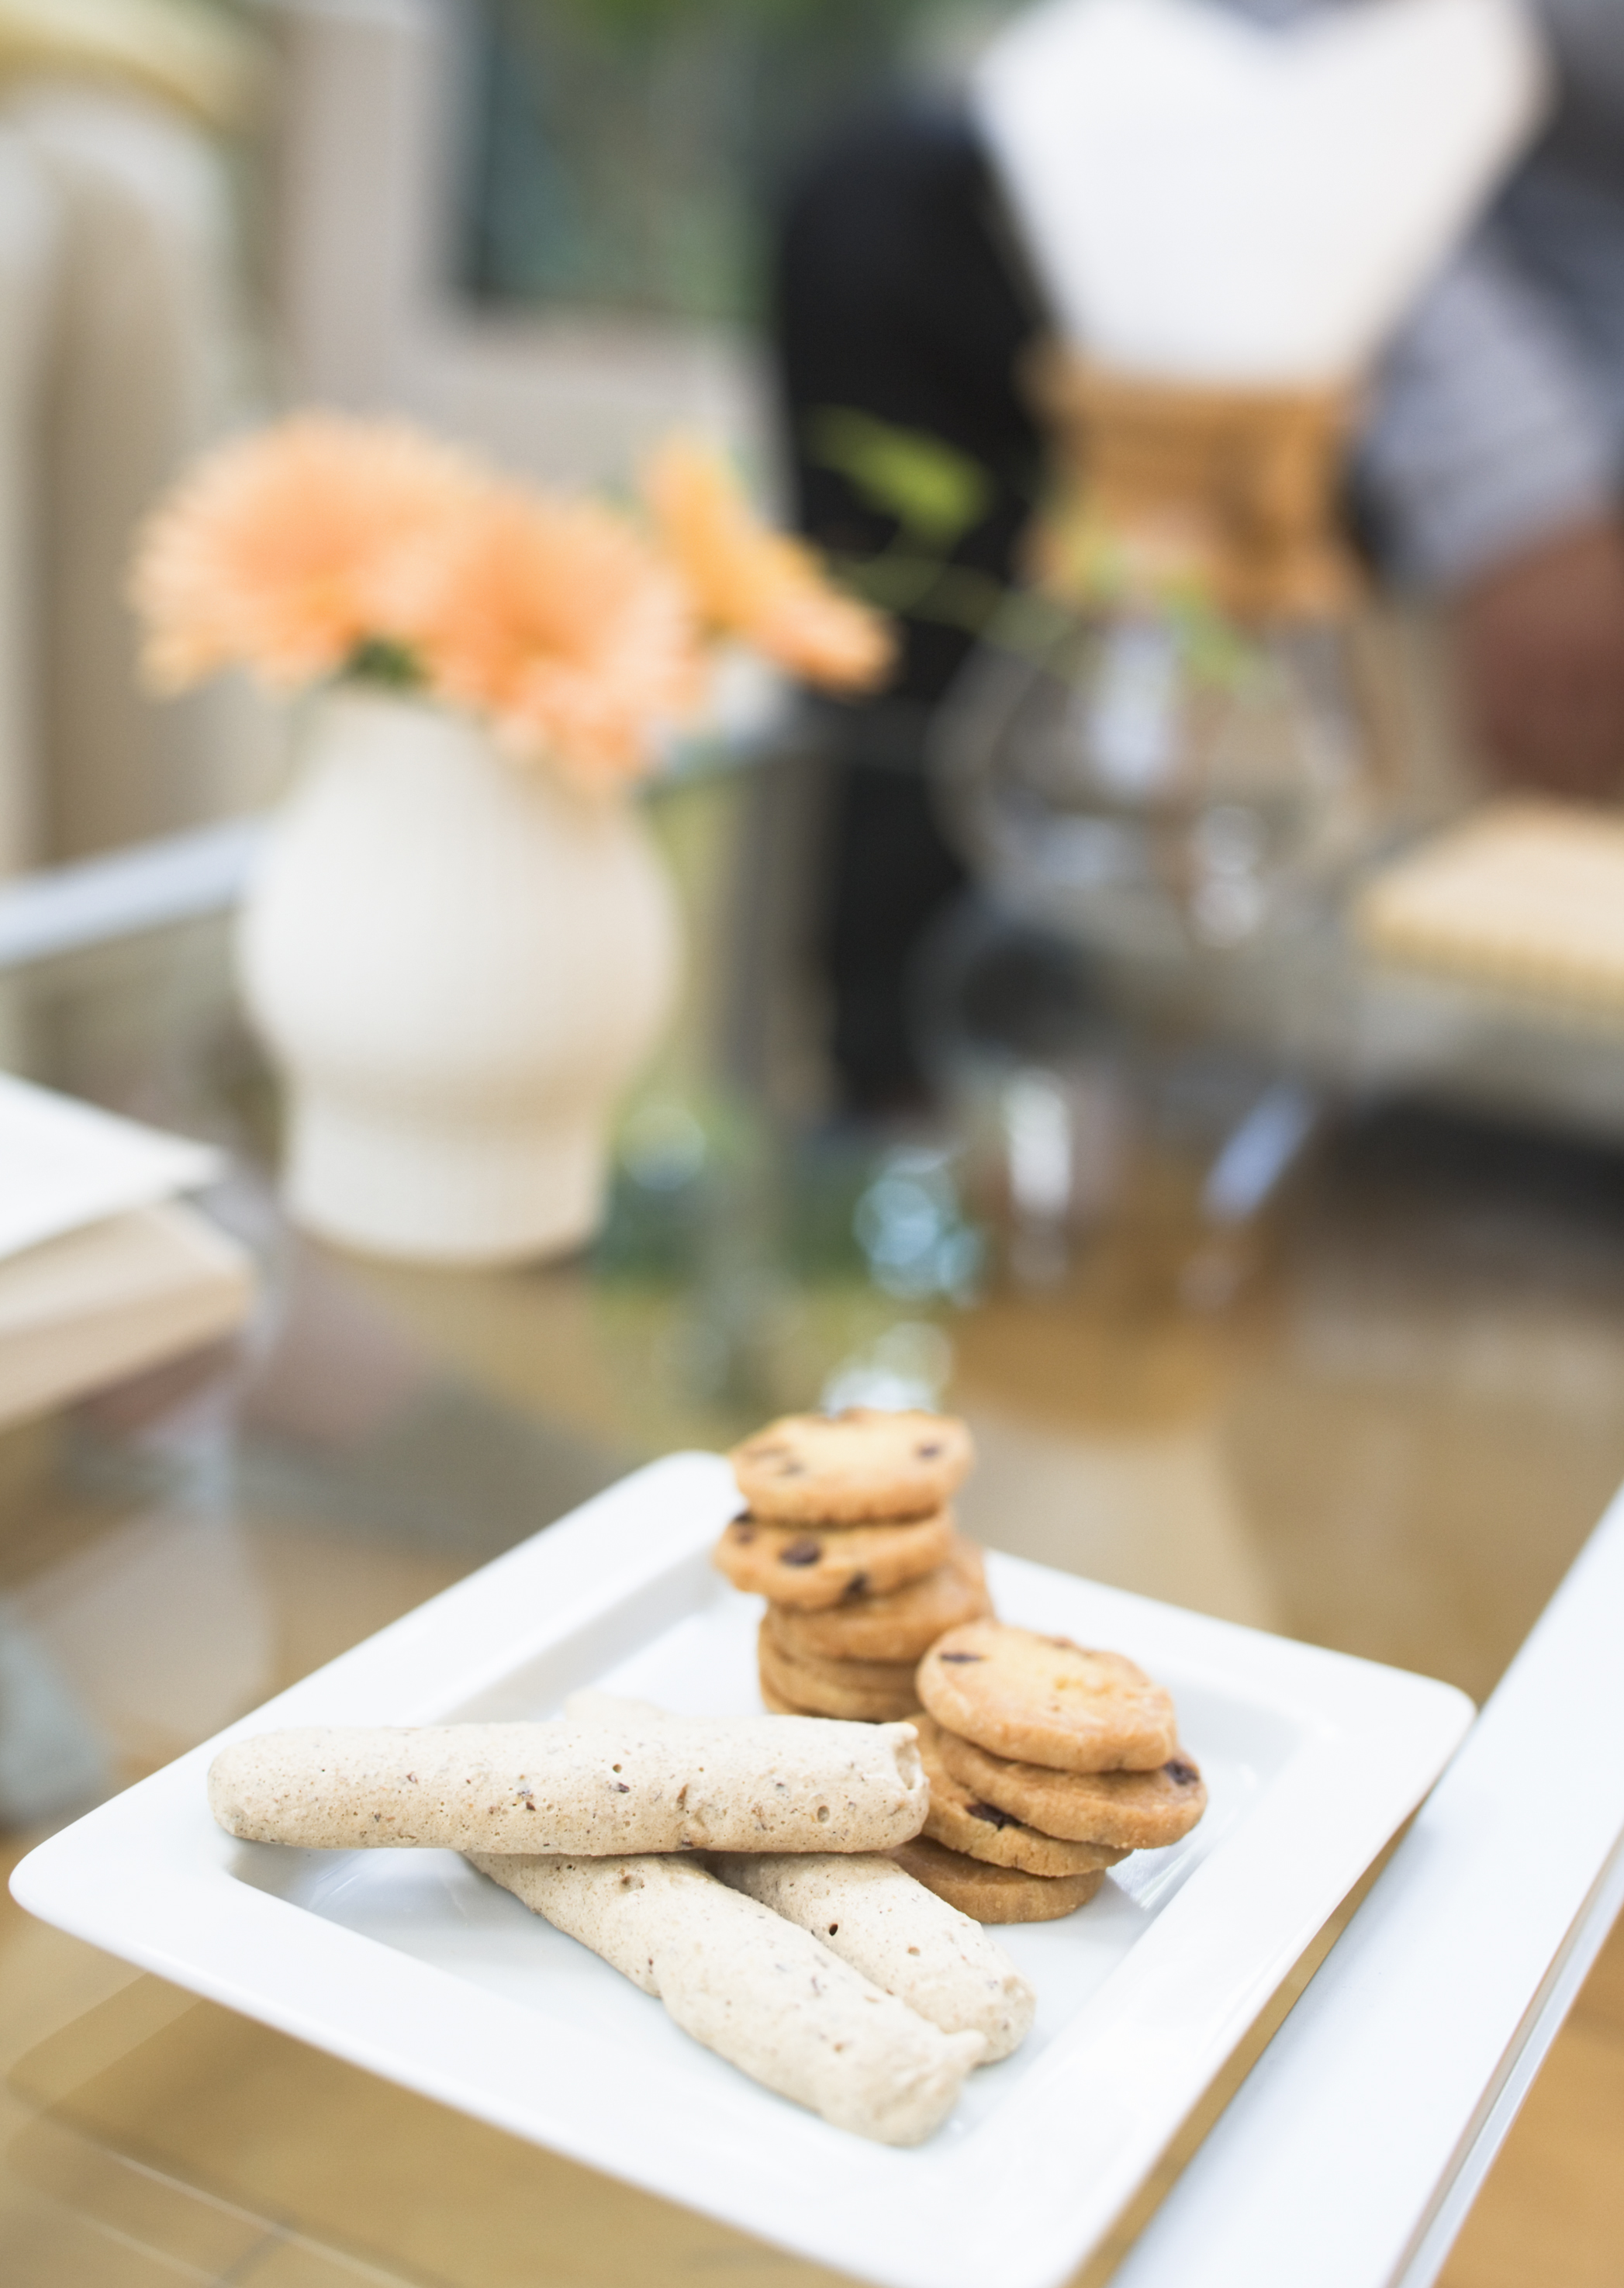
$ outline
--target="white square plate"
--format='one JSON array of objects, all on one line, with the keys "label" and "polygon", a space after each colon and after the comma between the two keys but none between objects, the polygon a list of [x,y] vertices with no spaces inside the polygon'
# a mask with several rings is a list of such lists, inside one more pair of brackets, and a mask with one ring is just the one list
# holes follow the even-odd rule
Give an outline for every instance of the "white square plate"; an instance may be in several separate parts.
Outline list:
[{"label": "white square plate", "polygon": [[864,2143],[764,2091],[683,2035],[651,1999],[447,1852],[293,1852],[233,1841],[210,1819],[203,1775],[225,1739],[289,1724],[435,1722],[551,1714],[569,1691],[591,1683],[693,1712],[759,1712],[753,1647],[759,1605],[719,1581],[708,1550],[738,1497],[719,1458],[684,1454],[638,1473],[40,1847],[13,1873],[12,1893],[32,1913],[173,1981],[448,2104],[887,2288],[1053,2288],[1096,2245],[1288,1971],[1435,1779],[1471,1720],[1470,1703],[1450,1687],[1179,1610],[1006,1556],[991,1557],[988,1576],[1002,1617],[1128,1652],[1175,1692],[1184,1741],[1209,1780],[1210,1810],[1184,1844],[1126,1860],[1090,1905],[1067,1920],[997,1933],[1040,1995],[1036,2028],[1016,2056],[973,2076],[951,2121],[923,2148],[902,2151]]}]

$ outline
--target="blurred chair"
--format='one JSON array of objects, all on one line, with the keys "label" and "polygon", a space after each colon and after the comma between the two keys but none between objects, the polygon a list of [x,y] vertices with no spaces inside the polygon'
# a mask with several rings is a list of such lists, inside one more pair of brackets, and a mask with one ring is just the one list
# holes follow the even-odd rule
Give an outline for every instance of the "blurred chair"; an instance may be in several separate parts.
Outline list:
[{"label": "blurred chair", "polygon": [[181,0],[0,0],[0,290],[5,297],[0,360],[0,871],[119,845],[260,799],[274,747],[269,722],[240,691],[210,693],[179,706],[158,705],[140,690],[135,629],[123,598],[131,538],[141,516],[189,456],[248,403],[239,283],[242,272],[225,133],[244,121],[255,75],[252,47],[225,16]]},{"label": "blurred chair", "polygon": [[36,165],[17,139],[0,131],[0,878],[22,867],[41,854],[43,796],[37,751],[38,704],[35,669],[35,483],[37,431],[54,271],[59,250],[59,214]]}]

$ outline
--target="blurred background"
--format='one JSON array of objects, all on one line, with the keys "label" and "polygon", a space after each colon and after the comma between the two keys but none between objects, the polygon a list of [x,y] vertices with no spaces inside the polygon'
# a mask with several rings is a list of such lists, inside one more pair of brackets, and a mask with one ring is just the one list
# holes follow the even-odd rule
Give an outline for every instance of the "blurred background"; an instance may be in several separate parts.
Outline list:
[{"label": "blurred background", "polygon": [[[965,1521],[988,1545],[1490,1692],[1624,1474],[1624,556],[1617,513],[1624,401],[1624,44],[1612,0],[1486,1],[1479,148],[1468,124],[1367,354],[1310,377],[1174,361],[1125,411],[1068,309],[1016,71],[994,101],[986,60],[1041,10],[910,0],[0,0],[0,1068],[221,1149],[204,1208],[250,1262],[255,1298],[236,1331],[71,1400],[0,1410],[0,1821],[10,1855],[646,1459],[812,1403],[953,1404],[978,1440]],[[779,677],[676,754],[644,796],[687,948],[677,1013],[615,1116],[608,1205],[592,1245],[561,1261],[456,1270],[365,1258],[301,1234],[278,1205],[282,1091],[236,988],[233,920],[306,720],[232,679],[176,703],[144,689],[126,582],[137,530],[200,448],[290,407],[407,414],[543,483],[626,489],[648,448],[676,428],[717,438],[764,505],[901,626],[899,672],[869,700],[812,699]],[[225,2205],[257,2265],[291,2216],[321,2260],[300,2281],[527,2279],[502,2236],[425,2244],[367,2157],[439,2133],[410,2109],[367,2122],[346,2069],[297,2135],[305,2055],[199,2004],[186,2051],[94,1959],[10,1911],[0,1934],[11,2145],[0,2205],[28,2283],[215,2278],[187,2236]],[[1446,2276],[1454,2288],[1614,2279],[1624,2226],[1608,2128],[1624,2092],[1618,1972],[1589,1995]],[[1221,36],[1276,39],[1414,13],[1471,49],[1454,0],[1188,0],[1145,118],[1209,168],[1208,148],[1152,100]],[[1249,619],[1141,572],[1192,529],[1216,565],[1303,578],[1319,600]],[[1367,206],[1357,166],[1402,176],[1414,123],[1374,71],[1324,226]],[[106,2077],[147,2040],[171,2093],[238,2070],[252,2100],[229,2134],[178,2101],[158,2128],[144,2067]],[[324,2207],[321,2121],[356,2127],[354,2200]],[[1100,553],[1090,510],[1108,486],[1146,552]]]}]

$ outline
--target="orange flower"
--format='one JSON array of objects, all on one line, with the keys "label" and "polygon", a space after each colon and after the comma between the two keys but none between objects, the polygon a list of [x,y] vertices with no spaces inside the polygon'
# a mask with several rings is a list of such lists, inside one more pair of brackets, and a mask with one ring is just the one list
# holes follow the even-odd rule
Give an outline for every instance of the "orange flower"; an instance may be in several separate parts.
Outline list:
[{"label": "orange flower", "polygon": [[346,671],[417,682],[427,695],[485,716],[507,746],[599,784],[633,776],[652,760],[661,733],[696,706],[701,680],[701,634],[737,636],[808,679],[846,689],[874,684],[891,661],[891,635],[879,616],[829,589],[808,550],[761,527],[720,462],[693,445],[670,446],[649,470],[649,497],[666,550],[652,548],[623,518],[592,504],[551,498],[509,483],[406,425],[309,413],[216,451],[152,519],[139,545],[131,592],[148,630],[148,667],[157,681],[179,688],[223,666],[245,665],[273,684],[295,685]]},{"label": "orange flower", "polygon": [[412,588],[415,560],[434,549],[485,481],[475,464],[402,423],[369,423],[310,413],[226,446],[210,456],[148,525],[139,547],[131,598],[148,627],[148,672],[162,687],[182,688],[223,666],[244,664],[274,685],[296,685],[339,670],[363,640],[399,638],[401,591]]},{"label": "orange flower", "polygon": [[433,562],[425,561],[406,629],[437,695],[488,716],[504,743],[523,757],[551,757],[581,784],[599,785],[636,775],[651,762],[659,733],[693,705],[697,671],[691,611],[679,586],[623,520],[600,506],[511,489],[491,489],[469,507],[454,538]]},{"label": "orange flower", "polygon": [[711,633],[741,638],[793,674],[829,689],[871,689],[883,679],[894,658],[894,638],[883,616],[830,587],[810,549],[767,528],[756,518],[734,477],[717,456],[688,440],[672,440],[654,457],[644,473],[644,490],[661,539],[693,596],[701,619]]}]

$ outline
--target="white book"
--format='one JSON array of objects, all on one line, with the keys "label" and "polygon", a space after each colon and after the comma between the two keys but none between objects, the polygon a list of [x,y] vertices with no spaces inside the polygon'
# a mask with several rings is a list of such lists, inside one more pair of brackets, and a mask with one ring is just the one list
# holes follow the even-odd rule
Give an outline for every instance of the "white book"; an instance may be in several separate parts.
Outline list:
[{"label": "white book", "polygon": [[215,1180],[224,1171],[223,1156],[212,1148],[145,1126],[0,1073],[0,1426],[71,1402],[221,1337],[240,1323],[250,1307],[255,1284],[252,1262],[245,1251],[176,1196]]},{"label": "white book", "polygon": [[204,1186],[223,1173],[223,1156],[212,1148],[150,1128],[0,1072],[0,1262],[49,1238]]},{"label": "white book", "polygon": [[218,1339],[239,1326],[251,1307],[255,1291],[254,1265],[245,1250],[191,1208],[174,1201],[135,1210],[43,1243],[0,1264],[0,1428],[73,1402]]}]

